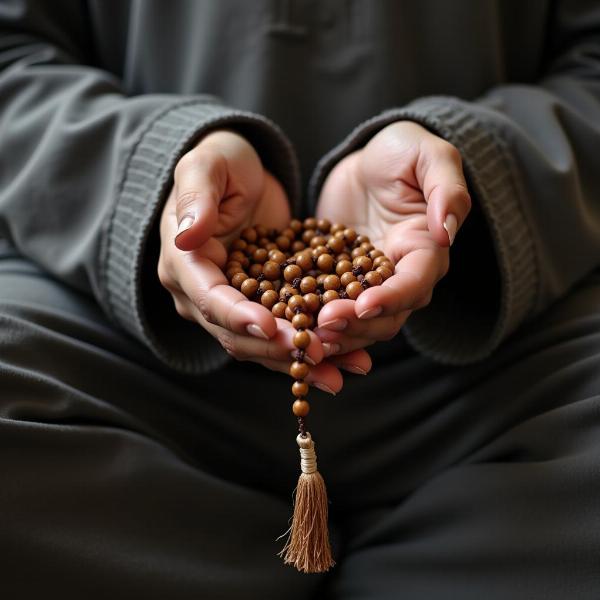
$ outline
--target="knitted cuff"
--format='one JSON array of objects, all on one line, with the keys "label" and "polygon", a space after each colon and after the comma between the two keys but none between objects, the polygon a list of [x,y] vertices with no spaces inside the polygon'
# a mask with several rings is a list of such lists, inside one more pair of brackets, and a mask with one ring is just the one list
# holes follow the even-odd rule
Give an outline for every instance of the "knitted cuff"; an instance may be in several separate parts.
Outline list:
[{"label": "knitted cuff", "polygon": [[482,106],[448,97],[428,97],[416,101],[403,108],[389,110],[362,124],[320,161],[309,186],[313,207],[328,172],[345,156],[363,146],[379,131],[390,123],[401,120],[414,121],[453,144],[461,153],[464,171],[474,203],[474,209],[459,233],[451,251],[451,267],[449,273],[436,287],[431,304],[411,315],[403,331],[416,351],[442,363],[457,365],[468,364],[485,358],[532,313],[538,292],[539,273],[532,235],[522,208],[523,200],[519,175],[511,157],[509,144],[503,137],[494,112]]},{"label": "knitted cuff", "polygon": [[288,140],[272,122],[260,116],[228,108],[196,97],[170,106],[152,118],[126,160],[115,206],[106,227],[100,257],[103,305],[108,314],[122,327],[149,347],[155,355],[169,367],[189,374],[203,374],[227,362],[227,355],[213,338],[198,325],[183,320],[175,311],[169,296],[158,282],[156,271],[160,245],[157,220],[173,183],[174,168],[181,156],[192,147],[197,139],[209,130],[221,127],[233,129],[248,139],[257,151],[263,163],[281,182],[294,203],[299,202],[299,179],[296,157]]}]

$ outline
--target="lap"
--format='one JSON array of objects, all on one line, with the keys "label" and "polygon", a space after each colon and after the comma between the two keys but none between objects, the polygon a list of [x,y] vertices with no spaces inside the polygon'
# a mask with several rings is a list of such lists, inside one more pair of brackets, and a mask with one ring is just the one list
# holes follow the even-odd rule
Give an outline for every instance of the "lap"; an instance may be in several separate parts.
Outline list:
[{"label": "lap", "polygon": [[[4,392],[0,404],[0,462],[9,483],[0,494],[0,507],[10,524],[0,543],[12,558],[10,577],[36,591],[69,577],[72,596],[95,589],[101,598],[113,591],[182,598],[200,593],[214,597],[310,597],[325,578],[331,598],[397,598],[445,598],[454,592],[461,597],[561,597],[574,590],[594,595],[592,562],[600,541],[596,468],[600,452],[600,435],[595,421],[600,385],[600,279],[593,276],[540,319],[522,330],[488,361],[462,369],[442,367],[412,353],[401,338],[375,349],[375,370],[366,378],[353,377],[335,399],[315,391],[310,424],[330,494],[333,537],[339,564],[326,578],[302,576],[279,564],[277,537],[286,527],[297,470],[294,419],[290,416],[289,379],[248,364],[233,364],[207,377],[180,377],[163,369],[146,350],[110,325],[91,300],[58,284],[21,259],[0,262],[0,381]],[[39,578],[25,579],[33,564]]]}]

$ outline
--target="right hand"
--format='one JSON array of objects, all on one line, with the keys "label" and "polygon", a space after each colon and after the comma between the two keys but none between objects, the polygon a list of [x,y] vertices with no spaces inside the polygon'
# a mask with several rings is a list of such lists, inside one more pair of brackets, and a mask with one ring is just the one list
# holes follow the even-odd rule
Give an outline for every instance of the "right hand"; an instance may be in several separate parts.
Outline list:
[{"label": "right hand", "polygon": [[[289,204],[283,187],[263,166],[257,153],[245,138],[229,130],[217,130],[207,135],[189,152],[181,158],[175,169],[174,184],[161,216],[160,226],[161,248],[158,266],[158,274],[161,284],[170,292],[179,315],[200,325],[216,338],[230,355],[239,360],[251,360],[277,371],[288,372],[294,346],[292,342],[294,331],[288,320],[275,319],[270,311],[258,303],[250,301],[237,290],[229,285],[222,271],[227,257],[227,247],[247,227],[260,223],[268,227],[283,229],[290,220]],[[307,351],[308,359],[316,364],[306,381],[328,391],[337,392],[342,386],[342,377],[336,366],[329,362],[322,362],[326,349],[314,333],[310,331],[311,343]],[[364,350],[335,358],[335,363],[367,372],[370,368],[370,359]]]}]

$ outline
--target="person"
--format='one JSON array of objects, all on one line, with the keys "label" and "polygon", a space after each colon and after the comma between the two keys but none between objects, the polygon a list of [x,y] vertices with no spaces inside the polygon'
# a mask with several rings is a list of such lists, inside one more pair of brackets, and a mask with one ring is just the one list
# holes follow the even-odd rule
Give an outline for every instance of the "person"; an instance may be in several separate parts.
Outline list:
[{"label": "person", "polygon": [[[221,598],[549,598],[598,597],[597,556],[600,547],[599,482],[600,229],[598,147],[600,140],[600,7],[593,1],[476,2],[260,1],[76,1],[4,0],[0,5],[0,312],[2,588],[7,597],[32,598],[49,591],[68,597]],[[324,575],[302,575],[277,558],[290,510],[298,459],[287,372],[291,347],[290,326],[228,286],[222,272],[228,244],[248,225],[282,226],[292,216],[315,215],[358,228],[394,259],[397,271],[383,286],[323,308],[309,348],[313,406],[310,423],[330,497],[330,527],[337,566]]]}]

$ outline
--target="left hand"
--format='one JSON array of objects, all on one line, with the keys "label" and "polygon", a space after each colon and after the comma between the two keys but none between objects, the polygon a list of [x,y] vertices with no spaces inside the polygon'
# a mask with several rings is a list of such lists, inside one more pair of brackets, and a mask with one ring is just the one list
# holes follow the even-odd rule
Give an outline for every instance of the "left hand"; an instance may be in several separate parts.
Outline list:
[{"label": "left hand", "polygon": [[471,202],[462,168],[460,153],[454,146],[413,122],[399,121],[389,125],[372,138],[365,147],[348,155],[337,164],[326,179],[318,202],[317,217],[343,223],[370,237],[372,243],[386,254],[395,264],[395,274],[380,286],[367,289],[355,300],[338,300],[328,303],[319,313],[317,335],[337,353],[346,353],[395,336],[412,311],[426,306],[430,301],[435,284],[446,274],[449,266],[449,247],[470,210]]}]

